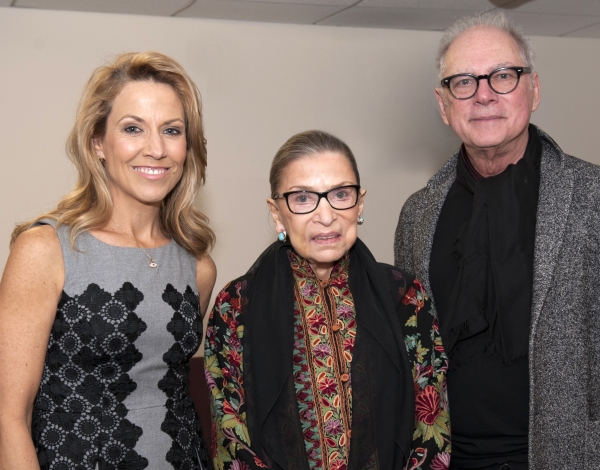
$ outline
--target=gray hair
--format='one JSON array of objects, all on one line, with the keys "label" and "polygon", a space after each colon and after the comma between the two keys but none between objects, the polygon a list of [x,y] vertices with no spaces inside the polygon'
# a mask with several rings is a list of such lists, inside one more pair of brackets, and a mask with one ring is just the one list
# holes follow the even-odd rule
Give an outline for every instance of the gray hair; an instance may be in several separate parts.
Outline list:
[{"label": "gray hair", "polygon": [[489,12],[481,13],[459,19],[446,30],[441,40],[436,58],[436,66],[441,80],[445,67],[445,57],[450,46],[460,35],[469,29],[475,27],[485,27],[496,28],[506,32],[515,40],[519,48],[520,54],[528,67],[534,68],[535,53],[530,38],[526,36],[521,27],[508,18],[502,10],[496,10]]},{"label": "gray hair", "polygon": [[323,131],[315,130],[310,130],[295,135],[286,141],[278,151],[274,158],[271,166],[270,175],[271,197],[275,198],[286,168],[289,164],[296,160],[306,156],[314,155],[325,152],[336,152],[342,154],[350,163],[358,185],[360,185],[360,178],[355,158],[349,147],[342,141],[338,138]]}]

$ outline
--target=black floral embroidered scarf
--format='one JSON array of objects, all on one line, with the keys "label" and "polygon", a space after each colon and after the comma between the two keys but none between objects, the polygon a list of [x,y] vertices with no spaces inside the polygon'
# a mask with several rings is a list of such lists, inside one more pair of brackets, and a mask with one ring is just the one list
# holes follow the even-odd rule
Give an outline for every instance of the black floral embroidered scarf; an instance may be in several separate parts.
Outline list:
[{"label": "black floral embroidered scarf", "polygon": [[[411,445],[414,422],[414,394],[411,371],[400,324],[388,285],[371,253],[361,241],[357,240],[350,252],[349,283],[356,307],[357,334],[351,368],[353,394],[350,456],[348,470],[400,470]],[[248,427],[253,451],[273,469],[305,470],[309,469],[292,372],[294,325],[294,280],[288,256],[291,245],[275,242],[264,252],[250,269],[248,305],[245,315],[245,329],[243,341],[244,354],[243,358]],[[382,390],[386,391],[388,399],[381,400]]]}]

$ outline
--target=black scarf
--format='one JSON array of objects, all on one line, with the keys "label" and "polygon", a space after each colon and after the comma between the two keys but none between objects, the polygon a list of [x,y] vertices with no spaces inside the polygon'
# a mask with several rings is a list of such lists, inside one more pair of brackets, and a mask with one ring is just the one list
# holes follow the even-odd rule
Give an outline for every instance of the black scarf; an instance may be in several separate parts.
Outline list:
[{"label": "black scarf", "polygon": [[[356,307],[357,333],[351,369],[353,393],[351,444],[348,470],[360,470],[365,468],[370,457],[377,455],[376,469],[385,470],[401,469],[411,445],[414,422],[414,394],[411,371],[400,324],[390,288],[373,256],[361,241],[357,240],[350,252],[349,283]],[[308,470],[308,464],[295,393],[292,372],[294,309],[294,282],[287,251],[291,249],[291,245],[275,242],[262,254],[249,271],[248,306],[244,315],[243,359],[244,363],[244,386],[247,405],[247,420],[253,451],[273,469]]]},{"label": "black scarf", "polygon": [[498,351],[506,364],[527,355],[533,284],[533,259],[542,144],[534,127],[529,125],[529,138],[524,157],[515,164],[509,165],[501,174],[486,178],[478,178],[468,167],[468,157],[464,153],[459,158],[457,169],[457,181],[474,195],[470,221],[461,228],[455,247],[455,254],[459,260],[459,269],[447,307],[448,314],[441,318],[441,329],[446,350],[451,354],[455,343],[485,331],[487,336],[486,355]]}]

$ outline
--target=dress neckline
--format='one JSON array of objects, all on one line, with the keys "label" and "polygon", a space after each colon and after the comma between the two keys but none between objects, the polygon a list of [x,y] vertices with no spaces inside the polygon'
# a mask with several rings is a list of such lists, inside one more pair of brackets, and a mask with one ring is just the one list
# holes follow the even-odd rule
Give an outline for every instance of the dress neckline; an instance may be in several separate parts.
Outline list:
[{"label": "dress neckline", "polygon": [[[133,247],[116,245],[105,242],[92,234],[88,231],[86,231],[81,234],[83,235],[87,235],[93,240],[99,243],[99,244],[114,248],[129,249],[140,250],[144,251],[140,246]],[[174,239],[170,238],[168,242],[162,245],[158,246],[154,248],[146,248],[147,250],[151,250],[153,251],[162,249],[167,247],[175,243]]]}]

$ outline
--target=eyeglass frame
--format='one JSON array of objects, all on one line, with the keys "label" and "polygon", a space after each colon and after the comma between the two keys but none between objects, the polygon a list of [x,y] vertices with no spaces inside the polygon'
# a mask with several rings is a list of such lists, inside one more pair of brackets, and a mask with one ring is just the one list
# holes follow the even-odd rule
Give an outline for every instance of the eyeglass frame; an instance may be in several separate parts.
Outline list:
[{"label": "eyeglass frame", "polygon": [[[318,207],[322,198],[324,198],[334,210],[347,210],[353,208],[357,205],[360,198],[361,185],[343,185],[329,190],[324,192],[320,192],[304,190],[290,191],[277,195],[272,199],[285,199],[287,206],[291,213],[298,215],[303,215],[311,213],[315,211]],[[301,193],[307,193],[314,194],[318,196],[317,202],[315,206],[311,211],[305,212],[295,212],[290,208],[288,197],[293,194],[298,194]],[[354,188],[357,194],[355,203],[351,206],[346,208],[338,208],[334,207],[327,197],[328,194],[334,191],[339,190],[344,188]]]},{"label": "eyeglass frame", "polygon": [[[498,94],[508,94],[514,91],[518,86],[520,81],[521,75],[532,73],[531,67],[519,66],[512,66],[510,67],[501,67],[492,71],[488,74],[478,75],[467,73],[459,73],[442,79],[440,83],[442,87],[447,87],[450,93],[455,99],[462,100],[466,100],[472,98],[477,93],[481,79],[486,79],[491,90]],[[517,74],[517,81],[515,87],[509,91],[501,92],[496,91],[491,84],[490,77],[494,74],[504,70],[514,70]],[[450,81],[455,78],[462,76],[475,78],[476,86],[473,94],[467,97],[462,97],[462,98],[455,96],[450,87]]]}]

